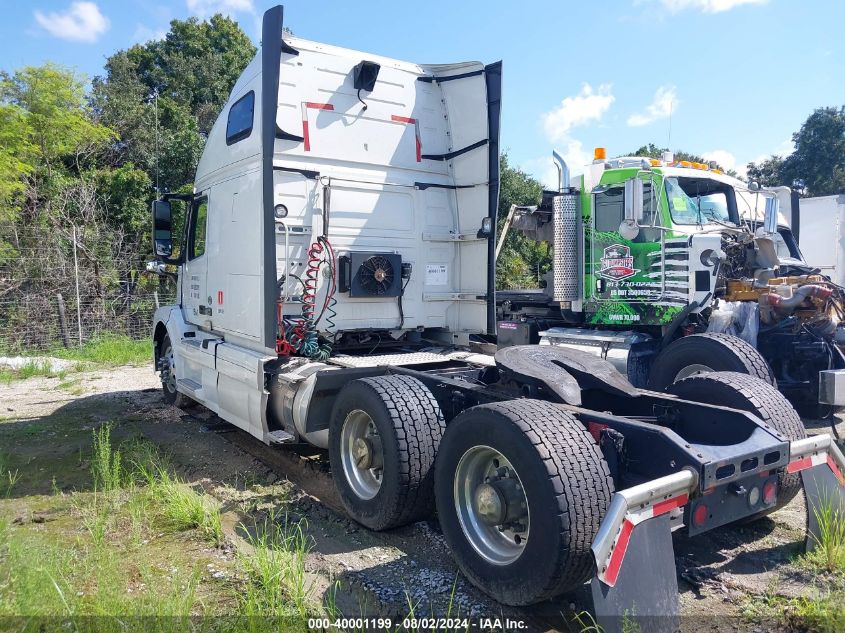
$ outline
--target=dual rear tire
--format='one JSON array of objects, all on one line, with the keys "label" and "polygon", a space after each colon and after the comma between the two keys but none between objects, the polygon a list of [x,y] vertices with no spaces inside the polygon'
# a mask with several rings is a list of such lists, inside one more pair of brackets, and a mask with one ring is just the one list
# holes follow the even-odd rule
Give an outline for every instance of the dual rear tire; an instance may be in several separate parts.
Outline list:
[{"label": "dual rear tire", "polygon": [[409,376],[386,376],[352,381],[340,392],[330,422],[330,459],[338,491],[349,516],[371,529],[383,530],[430,516],[435,502],[445,540],[466,578],[504,605],[528,605],[557,595],[585,583],[594,569],[590,547],[613,494],[612,478],[598,446],[580,422],[565,411],[547,402],[525,399],[472,407],[457,415],[447,428],[434,396],[423,383]]}]

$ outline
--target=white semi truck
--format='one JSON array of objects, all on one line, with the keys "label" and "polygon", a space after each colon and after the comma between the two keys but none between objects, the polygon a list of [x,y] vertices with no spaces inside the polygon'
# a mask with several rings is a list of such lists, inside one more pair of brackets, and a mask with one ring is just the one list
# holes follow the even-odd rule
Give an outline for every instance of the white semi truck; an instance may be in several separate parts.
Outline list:
[{"label": "white semi truck", "polygon": [[[527,605],[569,591],[591,579],[596,614],[605,631],[620,630],[627,619],[656,616],[648,630],[671,629],[679,610],[670,530],[683,528],[693,535],[737,520],[759,517],[783,505],[804,487],[811,507],[809,530],[817,534],[812,511],[822,496],[841,493],[842,456],[828,436],[805,438],[796,413],[774,388],[750,376],[715,373],[691,377],[663,394],[636,389],[605,360],[553,347],[517,346],[487,356],[479,342],[495,333],[494,246],[498,185],[501,64],[419,65],[311,42],[283,34],[282,6],[264,14],[261,51],[241,75],[208,138],[191,195],[166,195],[153,204],[154,246],[161,265],[178,267],[178,303],[157,310],[151,333],[165,398],[177,404],[189,397],[268,444],[307,443],[328,449],[334,481],[350,517],[373,530],[385,530],[437,512],[445,539],[467,579],[504,604]],[[175,200],[187,207],[184,236],[173,235]]]}]

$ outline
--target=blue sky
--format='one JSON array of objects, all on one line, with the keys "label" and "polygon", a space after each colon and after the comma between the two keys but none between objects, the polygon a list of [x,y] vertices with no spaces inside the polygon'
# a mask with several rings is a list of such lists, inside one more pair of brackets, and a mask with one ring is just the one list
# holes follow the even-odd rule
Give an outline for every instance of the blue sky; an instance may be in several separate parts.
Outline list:
[{"label": "blue sky", "polygon": [[[548,158],[552,147],[558,147],[574,167],[589,161],[594,145],[606,146],[609,156],[630,151],[648,142],[666,145],[671,111],[671,145],[720,161],[726,167],[743,168],[747,161],[791,150],[790,137],[814,107],[845,104],[845,2],[820,0],[574,0],[505,2],[494,0],[428,0],[420,2],[289,0],[286,4],[286,25],[298,36],[416,62],[504,61],[503,143],[513,163],[546,180],[554,173]],[[257,44],[261,14],[274,0],[5,0],[1,31],[0,68],[7,70],[52,59],[90,76],[101,74],[104,59],[114,51],[164,34],[171,19],[222,11],[235,18]]]}]

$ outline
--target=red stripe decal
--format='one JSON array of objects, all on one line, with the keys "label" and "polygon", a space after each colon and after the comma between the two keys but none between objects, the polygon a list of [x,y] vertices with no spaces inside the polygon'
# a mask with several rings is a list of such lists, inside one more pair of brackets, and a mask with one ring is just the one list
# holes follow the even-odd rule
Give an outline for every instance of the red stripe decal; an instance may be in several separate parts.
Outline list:
[{"label": "red stripe decal", "polygon": [[416,160],[417,162],[421,162],[421,141],[418,135],[416,137]]},{"label": "red stripe decal", "polygon": [[841,486],[845,486],[845,478],[830,454],[828,454],[827,459],[827,463],[829,467],[838,480]]},{"label": "red stripe decal", "polygon": [[310,151],[310,141],[308,124],[308,120],[303,120],[303,135],[304,151]]},{"label": "red stripe decal", "polygon": [[688,501],[688,494],[686,493],[679,496],[657,503],[653,506],[653,516],[655,517],[670,511],[670,510],[684,506]]},{"label": "red stripe decal", "polygon": [[334,110],[334,106],[332,104],[326,103],[305,102],[305,106],[310,109],[327,110]]},{"label": "red stripe decal", "polygon": [[417,119],[396,115],[392,115],[391,118],[393,122],[399,122],[409,124],[415,124]]},{"label": "red stripe decal", "polygon": [[808,456],[792,462],[787,465],[787,473],[794,473],[812,467],[812,458]]},{"label": "red stripe decal", "polygon": [[618,578],[621,567],[634,526],[628,519],[625,519],[622,525],[620,534],[613,552],[611,556],[605,576],[607,582],[610,586],[614,586]]}]

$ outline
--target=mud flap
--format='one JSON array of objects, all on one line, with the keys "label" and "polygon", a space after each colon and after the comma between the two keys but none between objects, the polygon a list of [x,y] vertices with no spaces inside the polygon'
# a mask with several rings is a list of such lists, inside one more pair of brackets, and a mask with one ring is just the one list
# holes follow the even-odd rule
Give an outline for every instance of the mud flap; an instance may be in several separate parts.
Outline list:
[{"label": "mud flap", "polygon": [[790,460],[786,471],[791,473],[800,472],[805,495],[807,514],[807,524],[806,551],[812,551],[821,540],[823,531],[838,516],[840,521],[845,519],[845,460],[838,448],[829,435],[822,435],[792,442],[790,449]]},{"label": "mud flap", "polygon": [[625,565],[620,568],[614,586],[609,586],[594,576],[591,582],[591,587],[596,621],[604,633],[620,633],[635,630],[663,633],[673,633],[679,629],[678,589],[669,515],[663,515],[643,522],[631,530],[625,554]]},{"label": "mud flap", "polygon": [[678,589],[670,523],[671,512],[680,512],[697,484],[697,474],[687,470],[680,472],[615,493],[607,514],[600,527],[592,547],[596,562],[596,574],[591,583],[596,621],[604,633],[613,633],[634,630],[673,633],[679,629]]}]

